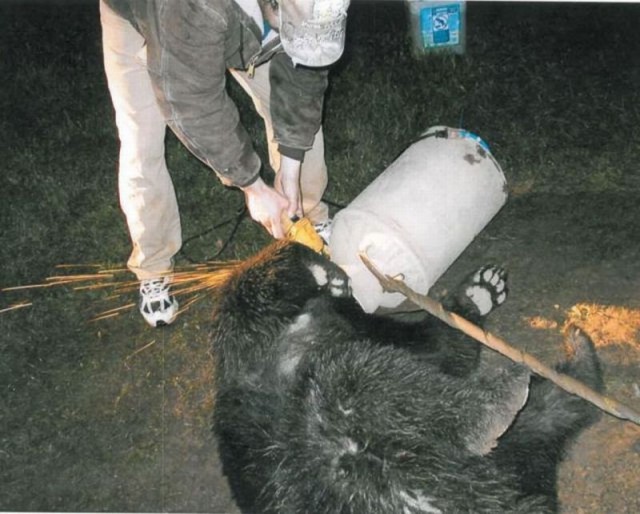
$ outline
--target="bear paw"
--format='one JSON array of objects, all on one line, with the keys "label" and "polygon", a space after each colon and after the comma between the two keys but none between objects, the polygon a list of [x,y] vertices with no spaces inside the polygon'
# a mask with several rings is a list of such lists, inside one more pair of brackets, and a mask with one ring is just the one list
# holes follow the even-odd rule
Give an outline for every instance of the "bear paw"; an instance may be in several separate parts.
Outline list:
[{"label": "bear paw", "polygon": [[507,272],[503,268],[493,265],[485,265],[472,274],[465,285],[464,290],[464,294],[476,307],[480,315],[485,316],[506,301],[508,291],[507,284]]},{"label": "bear paw", "polygon": [[312,263],[307,266],[313,276],[319,288],[327,290],[333,297],[348,297],[351,293],[348,276],[339,267],[329,262],[324,263]]}]

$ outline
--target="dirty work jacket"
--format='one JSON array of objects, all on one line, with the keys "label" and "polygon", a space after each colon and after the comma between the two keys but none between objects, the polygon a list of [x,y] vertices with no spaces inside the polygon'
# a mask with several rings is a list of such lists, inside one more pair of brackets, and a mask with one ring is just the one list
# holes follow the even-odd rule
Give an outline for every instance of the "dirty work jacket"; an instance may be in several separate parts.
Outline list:
[{"label": "dirty work jacket", "polygon": [[133,24],[146,40],[148,68],[157,98],[168,124],[178,137],[195,155],[214,170],[225,184],[240,187],[247,186],[258,178],[261,164],[246,131],[240,122],[237,109],[227,94],[225,86],[227,68],[249,69],[270,59],[271,113],[276,140],[282,154],[301,161],[306,150],[310,149],[320,125],[324,95],[327,85],[327,70],[294,67],[292,61],[281,48],[278,37],[265,48],[261,48],[261,29],[233,0],[104,0],[114,11]]}]

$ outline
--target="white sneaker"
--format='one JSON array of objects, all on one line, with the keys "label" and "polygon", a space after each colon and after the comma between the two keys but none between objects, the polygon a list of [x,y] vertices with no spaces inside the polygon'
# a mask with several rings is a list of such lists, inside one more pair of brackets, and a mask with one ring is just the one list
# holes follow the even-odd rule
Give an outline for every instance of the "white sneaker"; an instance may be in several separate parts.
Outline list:
[{"label": "white sneaker", "polygon": [[329,245],[332,229],[332,219],[327,219],[329,220],[323,222],[317,223],[313,225],[316,232],[324,241],[325,245]]},{"label": "white sneaker", "polygon": [[149,325],[153,327],[158,327],[171,324],[177,316],[179,304],[175,298],[170,292],[170,278],[166,275],[165,277],[143,280],[140,283],[140,302],[139,309],[142,315]]}]

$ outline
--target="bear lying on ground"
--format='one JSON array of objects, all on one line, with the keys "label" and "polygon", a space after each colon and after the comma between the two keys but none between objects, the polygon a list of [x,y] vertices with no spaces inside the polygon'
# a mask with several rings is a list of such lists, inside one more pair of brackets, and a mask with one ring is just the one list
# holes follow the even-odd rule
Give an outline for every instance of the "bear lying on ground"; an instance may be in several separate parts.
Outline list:
[{"label": "bear lying on ground", "polygon": [[[351,298],[346,274],[329,261],[300,244],[276,242],[248,260],[238,264],[220,290],[214,312],[212,338],[215,358],[217,392],[214,422],[223,467],[237,504],[243,512],[401,514],[460,512],[555,512],[558,507],[556,484],[557,467],[569,442],[599,417],[595,407],[501,357],[436,319],[413,324],[363,313]],[[501,268],[486,266],[471,274],[445,302],[447,308],[478,324],[507,297],[506,274]],[[601,391],[603,380],[592,343],[579,329],[571,329],[565,343],[573,356],[558,369]]]}]

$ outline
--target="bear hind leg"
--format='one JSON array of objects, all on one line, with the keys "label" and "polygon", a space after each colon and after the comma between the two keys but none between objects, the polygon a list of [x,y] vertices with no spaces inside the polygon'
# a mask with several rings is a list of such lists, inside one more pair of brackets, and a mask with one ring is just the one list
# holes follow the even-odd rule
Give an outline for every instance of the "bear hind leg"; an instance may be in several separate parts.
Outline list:
[{"label": "bear hind leg", "polygon": [[[600,411],[587,401],[563,390],[550,381],[534,376],[531,381],[529,401],[518,415],[513,426],[501,438],[495,452],[498,465],[515,473],[519,481],[519,487],[526,495],[545,495],[553,502],[557,501],[556,487],[558,466],[570,444],[580,433],[599,419]],[[600,365],[593,343],[583,331],[574,327],[569,327],[565,341],[568,352],[568,359],[557,367],[558,371],[578,379],[597,391],[603,391],[603,383]]]}]

